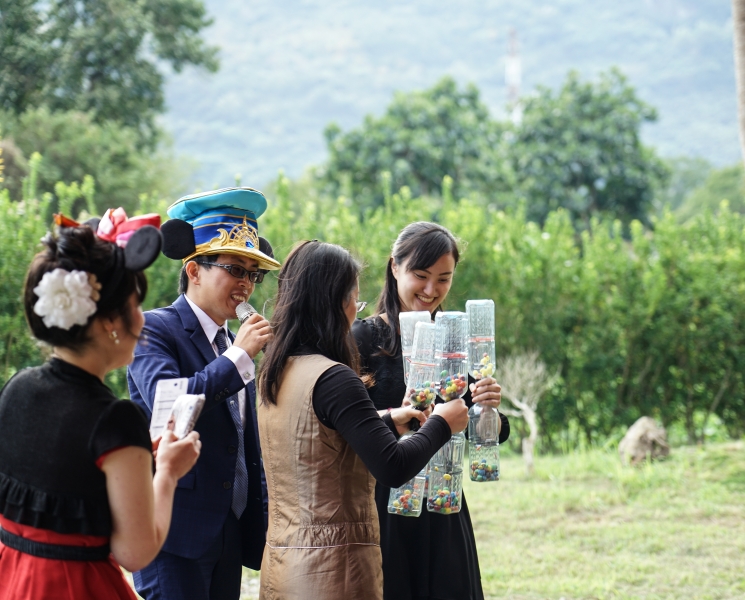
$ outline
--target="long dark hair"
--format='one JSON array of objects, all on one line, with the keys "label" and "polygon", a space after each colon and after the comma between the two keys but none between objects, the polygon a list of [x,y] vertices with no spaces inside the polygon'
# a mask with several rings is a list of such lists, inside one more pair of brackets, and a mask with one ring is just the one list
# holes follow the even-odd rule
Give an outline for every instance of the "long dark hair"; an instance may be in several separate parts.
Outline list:
[{"label": "long dark hair", "polygon": [[287,258],[278,276],[278,288],[273,316],[271,320],[274,338],[261,362],[258,383],[262,404],[276,404],[282,374],[288,358],[301,349],[308,348],[332,360],[345,364],[359,374],[359,355],[344,308],[357,284],[361,266],[348,251],[337,245],[307,240],[295,246]]},{"label": "long dark hair", "polygon": [[[131,319],[128,304],[132,292],[137,292],[139,304],[143,301],[147,292],[147,281],[144,272],[125,270],[123,277],[113,277],[114,254],[117,250],[115,245],[99,238],[87,224],[76,227],[61,228],[57,234],[50,233],[41,240],[45,248],[34,257],[27,273],[24,285],[23,295],[25,316],[34,337],[53,346],[64,347],[79,353],[90,340],[89,328],[95,318],[121,316],[127,329],[131,330]],[[33,291],[45,274],[57,268],[82,271],[94,274],[102,287],[99,299],[96,303],[96,312],[89,317],[85,325],[74,325],[68,330],[57,327],[47,327],[40,316],[34,312],[34,307],[39,298]]]},{"label": "long dark hair", "polygon": [[[383,354],[394,356],[400,351],[400,339],[398,333],[398,322],[401,307],[396,278],[393,273],[393,263],[408,271],[426,269],[430,267],[445,254],[451,254],[457,267],[459,259],[458,242],[452,233],[443,226],[430,222],[415,222],[406,226],[399,234],[393,245],[386,269],[385,283],[377,302],[375,314],[386,314],[390,333],[388,343],[379,349]],[[439,304],[433,312],[440,310]]]}]

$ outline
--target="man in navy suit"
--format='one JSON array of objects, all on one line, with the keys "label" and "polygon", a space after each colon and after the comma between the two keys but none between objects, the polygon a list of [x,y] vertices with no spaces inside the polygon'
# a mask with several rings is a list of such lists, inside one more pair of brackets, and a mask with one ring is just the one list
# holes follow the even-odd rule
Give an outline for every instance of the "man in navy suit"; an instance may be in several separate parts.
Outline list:
[{"label": "man in navy suit", "polygon": [[254,358],[272,337],[269,323],[260,314],[253,314],[234,335],[227,328],[227,320],[235,318],[236,305],[248,300],[267,270],[279,268],[279,263],[261,249],[256,220],[267,207],[263,194],[249,188],[232,188],[182,198],[167,209],[170,219],[163,225],[164,255],[183,260],[178,299],[170,306],[146,312],[144,331],[127,374],[131,398],[150,414],[158,380],[188,377],[188,394],[204,394],[207,400],[195,427],[202,439],[202,453],[193,470],[179,481],[174,500],[172,524],[162,551],[151,565],[134,574],[135,588],[146,600],[239,600],[242,565],[259,570],[265,541],[266,519],[266,495],[255,414]]}]

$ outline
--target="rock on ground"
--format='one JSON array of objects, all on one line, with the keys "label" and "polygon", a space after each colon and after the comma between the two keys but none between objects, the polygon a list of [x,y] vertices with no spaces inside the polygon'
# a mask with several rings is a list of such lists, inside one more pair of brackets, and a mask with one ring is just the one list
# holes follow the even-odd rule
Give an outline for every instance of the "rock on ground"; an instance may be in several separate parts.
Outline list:
[{"label": "rock on ground", "polygon": [[636,465],[648,458],[654,460],[668,455],[670,452],[665,429],[657,424],[653,418],[644,416],[637,420],[629,429],[619,444],[619,453],[623,462],[627,464]]}]

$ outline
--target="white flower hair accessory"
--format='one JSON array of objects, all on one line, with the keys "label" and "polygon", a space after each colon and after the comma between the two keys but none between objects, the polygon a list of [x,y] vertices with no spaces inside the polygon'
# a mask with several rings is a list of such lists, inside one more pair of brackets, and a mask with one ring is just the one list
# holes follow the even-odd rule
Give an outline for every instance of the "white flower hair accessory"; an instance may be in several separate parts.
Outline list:
[{"label": "white flower hair accessory", "polygon": [[34,312],[41,317],[46,327],[57,327],[68,331],[73,325],[86,325],[88,318],[97,311],[96,302],[100,297],[101,284],[97,282],[95,275],[82,271],[75,270],[69,271],[58,268],[50,272],[45,273],[40,282],[33,290],[39,299],[34,306]]}]

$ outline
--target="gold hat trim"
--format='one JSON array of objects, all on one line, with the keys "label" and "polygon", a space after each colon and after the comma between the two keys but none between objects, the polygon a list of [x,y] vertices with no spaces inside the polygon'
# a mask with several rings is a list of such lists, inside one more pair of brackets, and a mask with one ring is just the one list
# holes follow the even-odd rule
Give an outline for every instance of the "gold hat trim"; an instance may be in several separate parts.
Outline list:
[{"label": "gold hat trim", "polygon": [[219,235],[208,242],[199,245],[195,248],[195,252],[183,259],[183,264],[198,255],[223,253],[253,256],[263,262],[265,267],[271,269],[276,269],[280,267],[280,263],[264,254],[259,249],[259,240],[257,230],[248,225],[246,217],[244,215],[243,223],[233,226],[229,232],[222,227],[217,230]]}]

